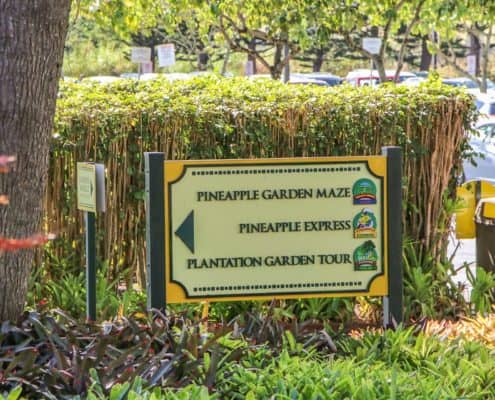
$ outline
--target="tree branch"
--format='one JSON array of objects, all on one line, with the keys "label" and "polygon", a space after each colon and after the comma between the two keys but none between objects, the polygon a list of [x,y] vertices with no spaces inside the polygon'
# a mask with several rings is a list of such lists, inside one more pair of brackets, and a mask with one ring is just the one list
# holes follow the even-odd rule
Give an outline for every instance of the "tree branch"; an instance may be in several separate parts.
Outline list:
[{"label": "tree branch", "polygon": [[[383,29],[383,36],[381,45],[379,55],[382,60],[384,59],[385,50],[387,46],[389,33],[390,33],[390,29],[394,19],[391,15],[387,21],[386,25]],[[394,13],[392,14],[395,14],[403,7],[406,2],[406,0],[400,0],[394,8]]]},{"label": "tree branch", "polygon": [[413,27],[419,22],[419,18],[421,10],[425,4],[426,0],[421,0],[418,4],[415,11],[413,18],[407,27],[404,36],[399,52],[396,71],[394,77],[394,81],[397,82],[399,77],[400,72],[403,66],[404,58],[408,39],[411,33]]},{"label": "tree branch", "polygon": [[464,69],[457,64],[456,59],[455,53],[452,48],[450,44],[448,44],[449,50],[452,55],[450,56],[442,51],[439,45],[435,43],[431,43],[437,55],[439,55],[441,59],[456,70],[460,74],[476,82],[480,85],[480,81],[476,78],[478,77],[472,75]]},{"label": "tree branch", "polygon": [[238,51],[246,53],[251,55],[255,57],[263,66],[269,70],[273,70],[272,69],[271,65],[267,62],[265,58],[263,57],[257,52],[247,47],[244,47],[234,42],[228,33],[226,28],[224,24],[224,18],[229,21],[233,21],[222,13],[219,18],[219,25],[220,31],[227,42],[230,48],[234,51]]}]

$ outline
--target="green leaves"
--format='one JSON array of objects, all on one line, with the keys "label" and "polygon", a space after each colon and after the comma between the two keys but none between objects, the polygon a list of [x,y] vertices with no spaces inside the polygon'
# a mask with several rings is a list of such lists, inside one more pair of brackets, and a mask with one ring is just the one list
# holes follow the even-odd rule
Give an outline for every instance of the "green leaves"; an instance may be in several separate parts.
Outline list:
[{"label": "green leaves", "polygon": [[[365,330],[322,334],[300,324],[301,329],[287,329],[283,321],[275,322],[270,310],[266,315],[244,315],[245,325],[235,328],[237,338],[226,328],[234,323],[210,327],[210,333],[200,336],[202,321],[193,322],[176,315],[151,314],[147,319],[122,319],[100,325],[78,323],[62,314],[28,313],[18,325],[3,323],[0,332],[0,372],[0,389],[0,399],[5,400],[43,396],[49,399],[82,397],[91,400],[158,399],[197,400],[261,398],[308,399],[408,399],[491,398],[495,396],[495,370],[493,366],[493,317],[461,321],[456,324],[444,321],[436,328],[427,324],[392,330]],[[279,337],[264,343],[258,335],[260,323]]]},{"label": "green leaves", "polygon": [[224,377],[220,379],[216,389],[221,395],[236,399],[246,398],[329,399],[358,398],[363,399],[433,399],[456,398],[461,392],[466,397],[476,396],[480,393],[489,397],[495,394],[493,385],[485,380],[481,381],[477,376],[484,377],[494,374],[490,363],[485,362],[487,349],[475,344],[473,350],[471,344],[457,340],[453,342],[443,341],[435,337],[428,337],[421,333],[415,334],[411,327],[405,330],[378,332],[361,332],[361,336],[353,338],[348,336],[341,337],[337,342],[338,352],[334,357],[322,359],[316,355],[305,355],[301,353],[290,356],[284,351],[266,360],[264,364],[259,366],[252,363],[242,365],[231,364],[221,372]]},{"label": "green leaves", "polygon": [[[417,88],[386,85],[373,89],[344,86],[333,88],[286,85],[270,80],[226,79],[208,75],[185,81],[170,82],[164,79],[146,82],[122,81],[107,85],[63,83],[60,88],[55,132],[59,137],[52,142],[49,196],[47,202],[49,231],[60,232],[60,239],[50,245],[54,254],[74,254],[72,264],[79,266],[83,247],[79,246],[82,221],[76,208],[74,160],[92,160],[105,163],[108,173],[108,212],[105,216],[105,234],[99,242],[100,256],[108,261],[108,276],[117,277],[120,270],[132,265],[125,280],[129,282],[131,276],[144,276],[145,267],[144,252],[135,249],[144,249],[144,182],[142,153],[146,151],[164,151],[168,159],[242,158],[359,155],[379,154],[384,145],[400,145],[404,150],[404,234],[416,242],[414,254],[429,254],[436,262],[440,257],[439,235],[449,224],[451,211],[444,211],[443,197],[454,182],[465,146],[465,132],[476,116],[471,97],[458,89],[441,85],[438,80],[432,80]],[[312,318],[322,314],[330,318],[342,318],[353,305],[349,302],[325,299],[298,303],[291,311]],[[67,275],[59,282],[65,289],[54,289],[52,297],[69,308],[71,299],[81,299],[81,278],[77,274]],[[419,280],[428,277],[416,276],[417,288],[409,288],[425,297],[430,293]],[[52,268],[55,275],[60,276],[55,267],[48,264],[46,268],[47,278]],[[424,191],[429,187],[438,188],[433,194]],[[419,260],[413,267],[421,266],[424,260]],[[40,290],[52,286],[47,282]]]},{"label": "green leaves", "polygon": [[492,305],[495,301],[495,275],[492,271],[488,271],[480,267],[476,267],[476,274],[474,275],[469,267],[466,267],[466,275],[472,287],[471,296],[470,301],[475,311],[484,314],[490,313],[492,310]]},{"label": "green leaves", "polygon": [[11,390],[9,393],[4,396],[0,393],[0,399],[3,400],[17,400],[19,399],[22,392],[22,386],[19,385]]}]

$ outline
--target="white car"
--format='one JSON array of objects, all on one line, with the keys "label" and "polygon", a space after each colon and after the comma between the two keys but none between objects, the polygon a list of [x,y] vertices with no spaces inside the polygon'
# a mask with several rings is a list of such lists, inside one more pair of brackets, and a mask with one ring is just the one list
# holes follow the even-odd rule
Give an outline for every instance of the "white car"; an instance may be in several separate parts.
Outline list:
[{"label": "white car", "polygon": [[412,77],[404,80],[400,83],[399,84],[399,85],[406,86],[411,86],[415,87],[420,85],[421,83],[426,81],[426,79],[421,77]]},{"label": "white car", "polygon": [[476,106],[482,117],[486,117],[495,116],[495,96],[492,94],[478,94],[475,98],[475,102]]},{"label": "white car", "polygon": [[[478,84],[474,81],[470,79],[463,77],[459,77],[455,78],[447,78],[442,80],[443,83],[447,85],[466,88],[466,91],[476,96],[483,95],[480,91]],[[487,80],[487,93],[495,93],[495,83],[488,79]]]},{"label": "white car", "polygon": [[[349,72],[345,78],[348,83],[354,86],[377,86],[380,82],[379,75],[377,70],[363,69],[357,69]],[[399,83],[411,78],[415,78],[417,76],[410,72],[405,71],[401,71],[398,78]],[[395,76],[395,70],[386,70],[385,72],[387,80],[392,81]]]},{"label": "white car", "polygon": [[478,122],[475,128],[478,133],[478,136],[471,136],[469,142],[470,145],[475,153],[481,153],[481,156],[475,156],[473,159],[476,165],[473,165],[470,160],[465,160],[463,164],[464,173],[464,177],[466,181],[479,178],[495,179],[495,119],[486,119]]},{"label": "white car", "polygon": [[87,81],[101,83],[99,84],[104,84],[113,83],[122,80],[122,78],[121,77],[113,76],[89,76],[91,77],[86,77],[81,80],[83,81]]}]

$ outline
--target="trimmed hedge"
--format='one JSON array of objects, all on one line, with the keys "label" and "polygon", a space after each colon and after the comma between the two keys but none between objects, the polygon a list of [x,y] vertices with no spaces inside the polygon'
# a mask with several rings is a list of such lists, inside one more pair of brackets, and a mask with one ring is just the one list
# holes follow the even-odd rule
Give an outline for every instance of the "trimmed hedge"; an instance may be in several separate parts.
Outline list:
[{"label": "trimmed hedge", "polygon": [[76,210],[75,185],[75,161],[94,161],[104,163],[107,169],[107,197],[108,211],[99,217],[99,255],[109,260],[114,272],[129,268],[143,285],[145,268],[145,233],[143,151],[164,151],[168,159],[295,157],[380,154],[382,145],[400,145],[404,150],[404,226],[406,235],[419,243],[421,253],[440,258],[445,245],[446,231],[451,215],[445,211],[444,201],[452,196],[452,189],[461,164],[461,154],[467,130],[474,120],[476,112],[470,96],[459,90],[433,82],[414,88],[386,85],[375,88],[334,87],[326,88],[284,84],[269,80],[228,79],[206,75],[187,81],[170,82],[162,80],[144,82],[124,81],[106,85],[73,83],[63,83],[60,90],[50,164],[50,183],[46,197],[47,228],[63,239],[52,244],[54,254],[63,255],[67,243],[81,251],[82,214]]}]

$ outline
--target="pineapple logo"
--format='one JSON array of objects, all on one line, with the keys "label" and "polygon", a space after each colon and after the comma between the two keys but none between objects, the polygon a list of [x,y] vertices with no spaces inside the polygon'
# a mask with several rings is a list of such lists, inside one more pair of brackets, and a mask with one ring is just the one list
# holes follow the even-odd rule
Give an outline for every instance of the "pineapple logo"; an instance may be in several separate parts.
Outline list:
[{"label": "pineapple logo", "polygon": [[353,205],[369,205],[377,203],[376,192],[376,186],[372,180],[365,178],[363,178],[356,181],[353,186],[352,190],[353,196]]},{"label": "pineapple logo", "polygon": [[353,226],[354,238],[376,238],[377,234],[377,223],[376,218],[372,211],[368,208],[363,208],[360,213],[355,216],[353,220]]},{"label": "pineapple logo", "polygon": [[360,246],[356,248],[353,254],[354,270],[359,271],[372,271],[377,270],[377,266],[378,256],[375,245],[372,240],[368,240]]}]

